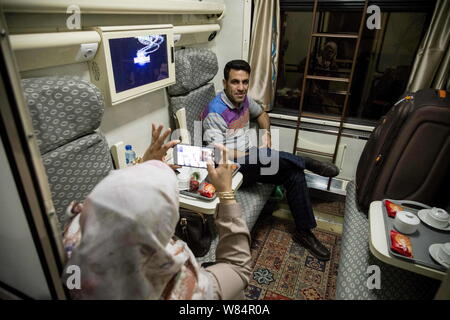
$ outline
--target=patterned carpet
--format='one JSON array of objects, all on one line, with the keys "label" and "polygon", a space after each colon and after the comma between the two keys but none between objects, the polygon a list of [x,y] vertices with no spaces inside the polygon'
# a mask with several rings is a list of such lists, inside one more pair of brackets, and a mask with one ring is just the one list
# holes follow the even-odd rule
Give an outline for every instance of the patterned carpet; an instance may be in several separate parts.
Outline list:
[{"label": "patterned carpet", "polygon": [[254,264],[251,281],[245,293],[247,300],[315,300],[334,299],[341,239],[339,235],[315,229],[314,232],[317,238],[325,244],[332,254],[332,258],[327,262],[322,262],[313,257],[302,247],[292,240],[291,235],[295,227],[292,221],[277,218],[270,215],[263,215],[258,222],[252,235],[252,260]]}]

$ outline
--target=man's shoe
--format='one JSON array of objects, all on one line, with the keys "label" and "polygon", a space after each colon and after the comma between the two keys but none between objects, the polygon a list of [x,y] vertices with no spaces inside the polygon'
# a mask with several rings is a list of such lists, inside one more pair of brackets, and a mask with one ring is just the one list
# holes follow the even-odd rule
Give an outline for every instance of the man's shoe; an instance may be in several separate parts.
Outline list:
[{"label": "man's shoe", "polygon": [[330,260],[330,252],[314,235],[310,230],[303,230],[299,232],[297,230],[294,234],[294,240],[304,247],[314,256],[319,260],[326,261]]},{"label": "man's shoe", "polygon": [[322,162],[308,157],[304,157],[305,164],[305,168],[310,171],[319,175],[326,177],[334,177],[338,175],[339,174],[339,170],[334,164],[326,162]]}]

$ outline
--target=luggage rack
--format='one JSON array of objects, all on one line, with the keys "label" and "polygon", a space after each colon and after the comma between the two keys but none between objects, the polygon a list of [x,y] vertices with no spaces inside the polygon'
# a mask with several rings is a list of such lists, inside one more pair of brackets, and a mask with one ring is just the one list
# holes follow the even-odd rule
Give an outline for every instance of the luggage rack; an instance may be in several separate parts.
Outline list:
[{"label": "luggage rack", "polygon": [[[368,5],[368,0],[365,0],[360,22],[358,33],[325,33],[316,31],[316,20],[319,0],[314,0],[314,4],[313,11],[311,28],[305,67],[303,75],[303,79],[301,95],[299,106],[295,136],[293,153],[296,154],[299,152],[307,152],[312,154],[317,153],[315,150],[307,150],[298,146],[298,137],[300,129],[301,117],[307,117],[322,120],[329,120],[339,122],[339,127],[333,153],[319,154],[322,156],[326,156],[330,158],[332,163],[335,163],[343,130],[343,126],[347,110],[352,82],[355,68],[355,64],[359,50],[363,30],[365,23],[365,16]],[[352,60],[346,61],[352,64],[350,73],[348,77],[334,77],[313,75],[308,73],[311,60],[310,58],[313,53],[311,51],[314,38],[321,38],[319,37],[354,39],[356,43]],[[336,92],[331,91],[330,93],[337,94],[345,96],[343,105],[339,107],[341,114],[337,116],[324,115],[305,112],[303,111],[304,107],[306,83],[309,80],[339,82],[348,84],[346,90],[340,90]],[[332,186],[332,182],[339,179],[333,178],[326,178],[328,181],[326,189],[334,192]]]}]

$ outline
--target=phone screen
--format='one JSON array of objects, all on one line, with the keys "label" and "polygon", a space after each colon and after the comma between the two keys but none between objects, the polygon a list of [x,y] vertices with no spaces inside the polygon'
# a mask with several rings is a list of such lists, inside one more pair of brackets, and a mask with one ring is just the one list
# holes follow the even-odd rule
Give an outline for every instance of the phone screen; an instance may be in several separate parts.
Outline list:
[{"label": "phone screen", "polygon": [[174,159],[176,164],[182,166],[194,167],[201,168],[207,168],[207,162],[210,161],[214,163],[214,148],[200,147],[196,146],[184,145],[179,144],[175,146],[175,155]]}]

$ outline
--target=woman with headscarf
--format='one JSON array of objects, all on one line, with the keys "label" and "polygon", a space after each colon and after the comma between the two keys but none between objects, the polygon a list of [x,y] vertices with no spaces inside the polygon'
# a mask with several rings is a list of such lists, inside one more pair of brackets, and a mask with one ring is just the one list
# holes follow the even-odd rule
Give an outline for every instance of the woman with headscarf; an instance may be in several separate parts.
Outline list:
[{"label": "woman with headscarf", "polygon": [[[177,179],[172,169],[162,161],[168,149],[174,146],[178,141],[162,144],[170,132],[170,128],[161,136],[162,125],[157,130],[153,125],[152,132],[152,143],[144,155],[144,163],[112,172],[99,183],[89,195],[81,208],[75,207],[82,212],[72,220],[72,224],[79,220],[79,230],[71,224],[67,230],[65,240],[66,247],[72,250],[66,268],[72,265],[79,266],[81,273],[81,289],[71,289],[72,297],[80,299],[232,299],[243,296],[243,290],[248,283],[250,272],[250,235],[245,222],[242,218],[241,209],[232,196],[231,182],[233,169],[230,164],[222,163],[216,169],[212,164],[208,165],[209,179],[219,193],[227,196],[220,198],[215,221],[219,236],[219,241],[216,252],[216,263],[206,268],[200,267],[186,243],[173,237],[179,217]],[[222,159],[227,159],[224,149]]]}]

